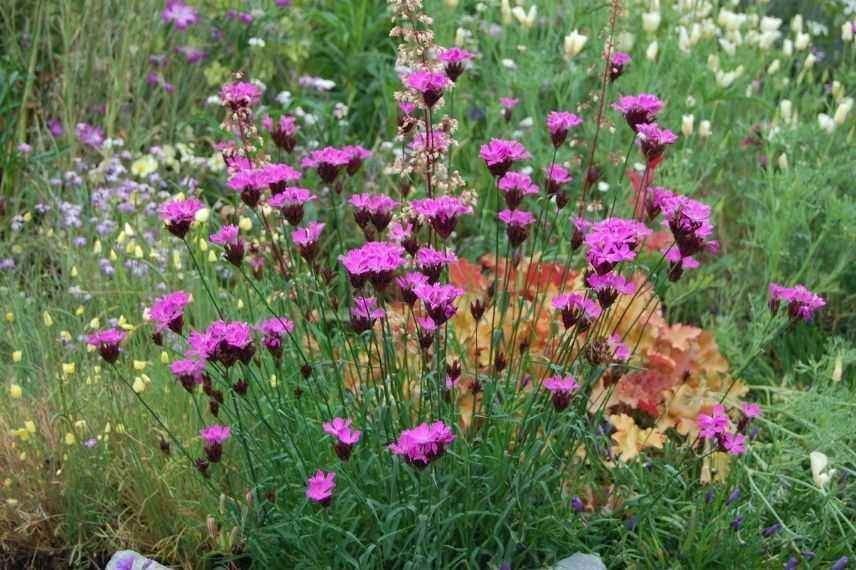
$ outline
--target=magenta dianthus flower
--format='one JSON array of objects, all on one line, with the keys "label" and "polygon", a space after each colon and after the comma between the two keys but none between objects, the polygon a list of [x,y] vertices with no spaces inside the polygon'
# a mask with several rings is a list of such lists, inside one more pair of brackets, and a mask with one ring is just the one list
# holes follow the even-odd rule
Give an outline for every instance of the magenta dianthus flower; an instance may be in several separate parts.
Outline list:
[{"label": "magenta dianthus flower", "polygon": [[301,165],[304,168],[313,168],[317,169],[319,175],[325,183],[330,184],[336,180],[341,169],[349,164],[352,156],[342,150],[331,147],[325,147],[324,149],[312,151],[309,156],[302,160]]},{"label": "magenta dianthus flower", "polygon": [[506,204],[510,210],[515,210],[520,204],[524,196],[537,194],[539,190],[528,175],[517,172],[509,172],[499,179],[498,186],[499,190],[503,193]]},{"label": "magenta dianthus flower", "polygon": [[221,90],[220,96],[226,106],[230,107],[234,111],[243,108],[253,107],[260,102],[262,94],[258,86],[252,83],[244,82],[232,82],[224,85]]},{"label": "magenta dianthus flower", "polygon": [[184,320],[184,309],[191,299],[190,295],[182,291],[175,291],[157,299],[153,304],[148,313],[148,320],[157,323],[156,328],[156,334],[160,334],[167,328],[178,334],[182,332]]},{"label": "magenta dianthus flower", "polygon": [[442,96],[444,90],[448,85],[450,81],[446,75],[429,71],[415,71],[406,76],[405,82],[408,87],[420,93],[426,106],[430,109],[437,103]]},{"label": "magenta dianthus flower", "polygon": [[392,218],[391,210],[399,205],[399,202],[385,195],[378,195],[366,193],[353,194],[349,202],[354,208],[354,217],[359,226],[364,229],[370,221],[380,233],[385,230]]},{"label": "magenta dianthus flower", "polygon": [[87,343],[95,347],[103,359],[110,364],[114,364],[117,361],[120,354],[120,344],[126,338],[127,334],[119,329],[111,328],[93,333],[87,337]]},{"label": "magenta dianthus flower", "polygon": [[663,107],[662,101],[655,95],[643,93],[637,96],[624,96],[620,98],[618,102],[612,105],[613,109],[625,115],[625,118],[629,126],[635,131],[640,124],[646,124],[654,122],[657,114]]},{"label": "magenta dianthus flower", "polygon": [[746,450],[745,443],[746,439],[744,435],[737,433],[726,432],[722,437],[721,443],[721,447],[730,454],[736,456],[744,454]]},{"label": "magenta dianthus flower", "polygon": [[317,222],[311,222],[308,228],[303,228],[295,230],[292,234],[292,240],[298,248],[302,257],[309,263],[313,261],[317,253],[317,243],[326,224]]},{"label": "magenta dianthus flower", "polygon": [[705,248],[715,254],[718,250],[718,242],[708,239],[713,232],[713,227],[710,221],[710,207],[700,202],[681,195],[674,195],[664,200],[664,192],[654,193],[654,198],[659,200],[658,207],[664,214],[682,257],[692,256]]},{"label": "magenta dianthus flower", "polygon": [[385,317],[385,311],[377,306],[377,300],[373,297],[358,296],[354,298],[354,304],[351,310],[351,327],[356,333],[361,333],[371,329],[375,321]]},{"label": "magenta dianthus flower", "polygon": [[271,197],[268,201],[268,205],[273,208],[279,209],[285,220],[293,226],[297,226],[302,221],[304,214],[304,207],[307,202],[314,201],[317,197],[312,192],[305,188],[293,186],[295,187],[286,187],[283,191]]},{"label": "magenta dianthus flower", "polygon": [[198,14],[194,8],[186,4],[181,0],[167,0],[165,9],[161,13],[161,20],[165,23],[174,25],[176,29],[184,31],[189,27],[197,23],[199,20]]},{"label": "magenta dianthus flower", "polygon": [[294,325],[293,321],[283,317],[278,317],[262,321],[257,328],[263,334],[262,343],[275,358],[279,358],[282,353],[282,338],[284,334],[289,334],[293,331]]},{"label": "magenta dianthus flower", "polygon": [[485,162],[490,172],[496,177],[500,177],[506,174],[515,161],[531,159],[531,156],[522,144],[517,141],[492,138],[489,142],[481,146],[480,151],[480,156]]},{"label": "magenta dianthus flower", "polygon": [[430,283],[434,283],[439,280],[442,269],[458,260],[457,256],[451,252],[441,251],[428,247],[422,247],[417,252],[415,259],[417,265],[422,273],[427,276]]},{"label": "magenta dianthus flower", "polygon": [[358,146],[346,146],[341,149],[348,157],[348,161],[346,169],[349,176],[354,176],[360,169],[364,161],[372,155],[371,151],[357,145]]},{"label": "magenta dianthus flower", "polygon": [[78,123],[75,128],[75,132],[77,137],[82,143],[95,148],[99,148],[104,142],[105,138],[102,129],[86,123]]},{"label": "magenta dianthus flower", "polygon": [[270,116],[265,116],[262,121],[263,126],[270,134],[275,145],[289,153],[293,151],[297,143],[296,135],[298,128],[295,118],[290,115],[283,115],[275,122]]},{"label": "magenta dianthus flower", "polygon": [[678,140],[678,136],[669,129],[662,129],[655,123],[641,124],[637,126],[637,137],[640,143],[641,149],[648,162],[652,167],[657,165],[662,159],[666,146],[674,144]]},{"label": "magenta dianthus flower", "polygon": [[570,183],[573,179],[569,174],[568,170],[561,166],[554,164],[544,169],[544,173],[547,179],[546,186],[547,193],[552,195],[558,193],[563,185]]},{"label": "magenta dianthus flower", "polygon": [[506,225],[506,233],[512,248],[516,248],[522,244],[528,237],[528,226],[535,222],[534,216],[529,212],[521,210],[504,210],[498,213],[497,218]]},{"label": "magenta dianthus flower", "polygon": [[170,367],[171,372],[182,385],[188,393],[192,393],[197,385],[202,384],[204,380],[205,361],[201,360],[185,359],[174,361]]},{"label": "magenta dianthus flower", "polygon": [[607,308],[611,306],[619,294],[628,295],[633,294],[636,289],[635,285],[627,280],[619,274],[609,272],[601,275],[596,273],[589,275],[585,282],[594,290],[601,308]]},{"label": "magenta dianthus flower", "polygon": [[447,76],[452,82],[456,82],[464,70],[464,64],[474,58],[474,54],[466,50],[456,47],[440,50],[437,54],[437,59],[445,64],[444,69]]},{"label": "magenta dianthus flower", "polygon": [[611,58],[609,73],[610,81],[614,81],[622,75],[625,67],[631,63],[632,59],[629,55],[623,52],[614,52]]},{"label": "magenta dianthus flower", "polygon": [[582,124],[582,119],[578,116],[572,113],[566,112],[559,112],[553,111],[548,114],[547,121],[547,125],[554,147],[558,149],[565,142],[569,130]]},{"label": "magenta dianthus flower", "polygon": [[204,208],[204,204],[195,198],[188,198],[183,200],[173,200],[165,203],[161,206],[159,211],[161,219],[164,221],[166,229],[176,237],[183,238],[189,230],[191,223],[194,221],[196,213]]},{"label": "magenta dianthus flower", "polygon": [[631,351],[628,346],[624,343],[618,335],[614,334],[608,337],[607,344],[611,351],[612,359],[618,362],[625,362],[631,357]]},{"label": "magenta dianthus flower", "polygon": [[364,285],[366,280],[370,281],[377,291],[382,291],[392,279],[394,273],[404,262],[403,256],[404,250],[401,246],[380,242],[369,242],[358,248],[350,250],[345,254],[339,257],[340,262],[344,265],[348,273],[352,286],[358,289]]},{"label": "magenta dianthus flower", "polygon": [[438,326],[442,325],[452,317],[456,312],[455,301],[464,294],[464,290],[454,286],[453,285],[433,284],[421,285],[415,288],[414,291],[418,299],[422,301],[428,314],[436,324]]},{"label": "magenta dianthus flower", "polygon": [[289,183],[299,180],[302,176],[300,172],[287,164],[269,164],[259,169],[259,173],[260,181],[269,187],[274,196],[286,190]]},{"label": "magenta dianthus flower", "polygon": [[336,485],[335,480],[336,473],[332,472],[326,473],[319,469],[312,478],[308,480],[306,492],[306,497],[313,501],[318,503],[325,507],[329,505],[333,496],[333,491]]},{"label": "magenta dianthus flower", "polygon": [[241,264],[245,253],[243,241],[239,238],[239,227],[229,224],[223,226],[209,238],[211,242],[224,247],[224,258],[238,268]]},{"label": "magenta dianthus flower", "polygon": [[449,237],[454,229],[460,216],[473,213],[472,208],[464,204],[462,200],[458,198],[444,195],[436,198],[429,198],[411,201],[411,205],[414,211],[428,220],[441,239],[445,239]]},{"label": "magenta dianthus flower", "polygon": [[219,320],[212,323],[205,332],[193,331],[187,341],[191,348],[186,354],[211,361],[217,361],[228,368],[238,361],[248,364],[255,353],[255,347],[252,340],[250,326],[244,322],[238,321],[226,322]]},{"label": "magenta dianthus flower", "polygon": [[776,283],[770,283],[769,288],[770,298],[770,308],[773,313],[777,312],[779,307],[782,302],[786,302],[788,305],[789,314],[792,319],[801,319],[806,321],[811,320],[815,312],[825,306],[826,302],[821,296],[814,293],[801,284],[791,288],[785,287]]},{"label": "magenta dianthus flower", "polygon": [[678,248],[674,247],[669,247],[662,251],[663,255],[670,264],[669,279],[674,282],[679,280],[685,271],[698,268],[700,264],[693,256],[683,256]]},{"label": "magenta dianthus flower", "polygon": [[231,437],[231,431],[230,426],[214,425],[204,427],[200,431],[200,436],[205,445],[205,451],[207,459],[210,463],[216,463],[220,461],[222,456],[222,446]]},{"label": "magenta dianthus flower", "polygon": [[720,403],[714,406],[712,415],[704,414],[698,414],[697,422],[699,429],[699,436],[704,439],[709,439],[714,437],[727,431],[731,423],[730,419],[726,413],[724,408]]},{"label": "magenta dianthus flower", "polygon": [[579,387],[574,377],[570,375],[563,377],[557,375],[544,380],[543,385],[550,392],[554,406],[557,411],[561,411],[567,408],[573,394]]},{"label": "magenta dianthus flower", "polygon": [[338,417],[334,417],[332,421],[323,423],[323,431],[335,438],[334,449],[338,457],[343,461],[348,461],[352,453],[352,449],[355,444],[359,442],[362,432],[351,428],[352,420]]},{"label": "magenta dianthus flower", "polygon": [[396,281],[403,298],[406,303],[412,307],[417,299],[415,289],[423,285],[427,285],[429,282],[429,277],[423,273],[417,272],[410,272],[397,278]]},{"label": "magenta dianthus flower", "polygon": [[408,463],[420,469],[424,468],[443,455],[448,447],[455,439],[451,429],[441,421],[431,423],[423,423],[411,429],[404,430],[400,433],[398,441],[389,445],[389,449],[393,454],[401,456]]},{"label": "magenta dianthus flower", "polygon": [[592,300],[585,298],[582,294],[570,293],[553,298],[552,302],[552,306],[561,312],[562,320],[566,329],[576,325],[581,333],[590,327],[591,323],[601,315],[602,311],[599,305]]},{"label": "magenta dianthus flower", "polygon": [[643,239],[652,233],[645,225],[635,221],[618,218],[608,218],[591,225],[583,240],[588,248],[587,258],[598,274],[604,274],[610,271],[620,262],[633,260],[636,256],[635,250],[640,244]]}]

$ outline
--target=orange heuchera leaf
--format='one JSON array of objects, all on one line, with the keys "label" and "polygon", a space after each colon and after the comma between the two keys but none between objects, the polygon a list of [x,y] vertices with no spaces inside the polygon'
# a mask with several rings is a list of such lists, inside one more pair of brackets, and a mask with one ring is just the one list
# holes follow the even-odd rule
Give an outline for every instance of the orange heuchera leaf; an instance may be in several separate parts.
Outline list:
[{"label": "orange heuchera leaf", "polygon": [[653,428],[641,430],[631,417],[625,414],[619,414],[608,417],[616,430],[611,436],[617,445],[613,447],[613,452],[617,454],[619,459],[624,463],[637,457],[643,449],[648,448],[662,449],[664,444],[664,436]]},{"label": "orange heuchera leaf", "polygon": [[449,280],[451,284],[461,288],[470,293],[482,294],[487,291],[487,281],[482,274],[482,269],[480,265],[474,264],[464,259],[460,259],[449,266]]}]

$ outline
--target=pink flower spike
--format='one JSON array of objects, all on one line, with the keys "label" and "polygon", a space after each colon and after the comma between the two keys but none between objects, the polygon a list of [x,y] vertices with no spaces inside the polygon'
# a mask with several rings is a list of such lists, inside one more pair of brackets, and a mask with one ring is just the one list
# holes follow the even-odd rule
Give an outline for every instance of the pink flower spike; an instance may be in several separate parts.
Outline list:
[{"label": "pink flower spike", "polygon": [[335,480],[336,473],[332,472],[326,473],[319,469],[312,478],[310,478],[307,483],[306,497],[313,501],[318,503],[325,507],[329,505],[333,496],[333,491],[336,485]]}]

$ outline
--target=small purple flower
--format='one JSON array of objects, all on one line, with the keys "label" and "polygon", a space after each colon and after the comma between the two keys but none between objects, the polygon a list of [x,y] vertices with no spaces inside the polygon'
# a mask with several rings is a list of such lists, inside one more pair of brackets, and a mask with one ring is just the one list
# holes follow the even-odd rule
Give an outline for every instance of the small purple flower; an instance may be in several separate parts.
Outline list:
[{"label": "small purple flower", "polygon": [[193,393],[196,386],[202,384],[204,379],[205,362],[201,360],[185,359],[174,361],[170,366],[170,370],[175,377],[182,385],[188,393]]},{"label": "small purple flower", "polygon": [[428,314],[438,327],[443,324],[451,318],[456,313],[455,301],[464,294],[464,290],[451,285],[435,284],[427,284],[416,287],[414,291],[418,299],[422,301]]},{"label": "small purple flower", "polygon": [[764,538],[769,538],[776,534],[783,528],[781,523],[777,522],[770,526],[762,529],[761,533]]},{"label": "small purple flower", "polygon": [[522,144],[517,141],[492,138],[488,143],[481,146],[480,151],[480,156],[485,162],[491,174],[497,177],[502,177],[509,171],[514,162],[531,158],[531,156]]},{"label": "small purple flower", "polygon": [[314,259],[317,253],[317,243],[326,224],[317,222],[311,222],[308,228],[303,228],[295,230],[292,234],[292,240],[298,248],[301,255],[307,262],[311,263]]},{"label": "small purple flower", "polygon": [[87,343],[95,347],[103,359],[110,364],[114,364],[117,361],[120,354],[120,344],[127,336],[125,332],[115,328],[111,328],[93,333],[87,337]]},{"label": "small purple flower", "polygon": [[58,138],[62,136],[65,132],[63,124],[58,118],[52,118],[47,122],[47,126],[50,133],[54,138]]},{"label": "small purple flower", "polygon": [[376,299],[373,297],[358,296],[354,298],[354,304],[351,310],[351,326],[353,330],[359,334],[371,329],[375,321],[385,317],[385,312],[383,309],[376,307]]},{"label": "small purple flower", "polygon": [[222,450],[223,444],[231,437],[231,430],[229,426],[215,425],[203,427],[200,431],[200,436],[205,445],[205,451],[207,459],[210,463],[215,463],[219,462],[222,456]]},{"label": "small purple flower", "polygon": [[318,469],[315,475],[308,480],[306,494],[307,498],[326,507],[330,504],[336,484],[335,479],[336,473],[332,472],[326,473]]},{"label": "small purple flower", "polygon": [[546,192],[551,195],[556,194],[561,191],[562,186],[571,182],[573,179],[565,168],[559,165],[554,164],[544,169],[544,173],[546,178]]},{"label": "small purple flower", "polygon": [[506,204],[510,210],[514,210],[519,206],[522,201],[524,196],[538,194],[539,190],[528,175],[517,172],[509,172],[499,179],[498,186],[499,190],[503,193]]},{"label": "small purple flower", "polygon": [[449,78],[445,75],[429,71],[417,71],[409,74],[405,79],[405,84],[410,88],[420,93],[426,106],[430,109],[437,103],[442,96],[444,90],[450,82]]},{"label": "small purple flower", "polygon": [[341,169],[349,164],[352,156],[342,150],[331,147],[325,147],[324,149],[312,151],[309,156],[303,159],[301,163],[302,168],[313,168],[317,169],[319,175],[325,183],[330,184],[335,181]]},{"label": "small purple flower", "polygon": [[411,206],[415,212],[428,220],[441,239],[445,239],[449,237],[454,229],[460,216],[473,213],[472,208],[464,204],[461,199],[451,196],[444,195],[437,198],[427,198],[411,202]]},{"label": "small purple flower", "polygon": [[297,143],[296,134],[298,130],[297,124],[295,118],[290,115],[282,115],[276,122],[268,116],[265,116],[262,122],[263,127],[270,133],[275,145],[289,153],[293,151]]},{"label": "small purple flower", "polygon": [[826,305],[825,300],[820,296],[812,292],[803,285],[797,285],[791,288],[785,287],[776,283],[770,283],[769,288],[770,298],[770,308],[773,313],[777,312],[782,301],[788,303],[789,316],[793,319],[801,319],[807,321],[812,319],[814,313]]},{"label": "small purple flower", "polygon": [[101,147],[105,139],[103,131],[99,128],[86,123],[78,123],[75,128],[76,136],[81,143],[97,148]]},{"label": "small purple flower", "polygon": [[174,25],[178,30],[185,30],[199,21],[198,15],[195,9],[187,5],[181,0],[167,0],[166,7],[161,13],[161,19],[165,23]]},{"label": "small purple flower", "polygon": [[663,107],[662,101],[655,95],[643,93],[637,96],[624,96],[620,98],[618,102],[612,105],[613,109],[624,114],[628,124],[635,132],[640,124],[646,124],[654,122],[657,114]]},{"label": "small purple flower", "polygon": [[294,186],[295,187],[286,187],[284,191],[277,193],[268,200],[268,205],[273,208],[279,209],[285,220],[294,227],[300,224],[304,215],[304,207],[307,202],[316,200],[316,196],[311,193],[308,189]]},{"label": "small purple flower", "polygon": [[547,121],[547,125],[554,147],[558,149],[565,142],[569,130],[582,124],[582,119],[578,116],[572,113],[566,112],[559,112],[553,111],[548,114]]},{"label": "small purple flower", "polygon": [[262,343],[277,360],[282,355],[282,338],[285,334],[289,334],[293,331],[294,325],[293,321],[283,317],[276,317],[262,322],[257,328],[263,335]]},{"label": "small purple flower", "polygon": [[452,82],[456,82],[464,70],[465,63],[473,59],[475,54],[457,47],[447,48],[440,50],[437,54],[437,59],[445,64],[444,69],[447,76]]}]

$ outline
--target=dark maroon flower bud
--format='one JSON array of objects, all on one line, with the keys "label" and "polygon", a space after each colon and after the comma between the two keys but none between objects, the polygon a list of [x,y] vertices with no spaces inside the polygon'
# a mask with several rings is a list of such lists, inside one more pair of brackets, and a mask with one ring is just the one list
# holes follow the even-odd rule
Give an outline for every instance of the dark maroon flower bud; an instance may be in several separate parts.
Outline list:
[{"label": "dark maroon flower bud", "polygon": [[158,346],[162,346],[163,342],[163,336],[161,332],[154,332],[151,337],[154,344]]},{"label": "dark maroon flower bud", "polygon": [[202,458],[198,458],[200,459],[195,460],[195,465],[200,474],[207,479],[211,477],[208,471],[209,467],[209,462]]},{"label": "dark maroon flower bud", "polygon": [[261,192],[258,188],[252,187],[245,187],[240,194],[241,199],[245,204],[251,208],[255,208],[258,204],[260,200],[261,196]]},{"label": "dark maroon flower bud", "polygon": [[295,394],[296,399],[301,399],[302,396],[304,392],[300,386],[297,386],[294,391],[294,396]]},{"label": "dark maroon flower bud", "polygon": [[211,414],[215,417],[219,416],[220,407],[220,403],[216,400],[213,399],[209,401],[209,410]]},{"label": "dark maroon flower bud", "polygon": [[239,239],[238,242],[233,244],[226,244],[224,247],[224,256],[227,261],[236,267],[240,267],[245,254],[244,243]]},{"label": "dark maroon flower bud", "polygon": [[245,379],[241,378],[233,385],[233,389],[235,393],[241,396],[245,396],[248,390],[248,384]]},{"label": "dark maroon flower bud", "polygon": [[569,200],[568,194],[565,192],[557,192],[555,195],[556,205],[558,210],[562,210],[567,204]]},{"label": "dark maroon flower bud", "polygon": [[210,443],[205,446],[205,453],[209,463],[216,463],[220,461],[222,457],[222,444],[218,443]]},{"label": "dark maroon flower bud", "polygon": [[481,299],[476,299],[470,306],[470,312],[472,316],[476,322],[480,321],[485,311],[485,306]]},{"label": "dark maroon flower bud", "polygon": [[312,374],[312,367],[308,363],[304,363],[301,367],[301,373],[304,379],[309,379]]},{"label": "dark maroon flower bud", "polygon": [[507,361],[503,353],[501,351],[496,354],[494,361],[494,367],[497,373],[501,373],[505,369],[507,365]]},{"label": "dark maroon flower bud", "polygon": [[170,455],[171,453],[170,443],[161,435],[159,443],[159,447],[162,453],[166,455]]},{"label": "dark maroon flower bud", "polygon": [[450,378],[452,382],[456,381],[460,376],[462,372],[462,368],[460,363],[458,360],[454,360],[451,364],[447,364],[446,369],[446,375]]}]

